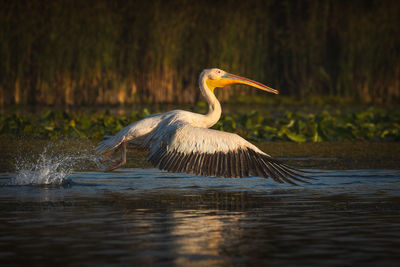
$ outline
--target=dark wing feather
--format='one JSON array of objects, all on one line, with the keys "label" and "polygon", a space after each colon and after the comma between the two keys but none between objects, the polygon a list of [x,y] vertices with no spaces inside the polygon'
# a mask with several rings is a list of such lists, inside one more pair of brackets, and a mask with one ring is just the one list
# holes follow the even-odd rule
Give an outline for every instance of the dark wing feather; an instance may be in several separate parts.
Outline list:
[{"label": "dark wing feather", "polygon": [[185,124],[177,124],[162,128],[163,134],[155,134],[148,139],[147,143],[150,148],[148,160],[155,166],[161,169],[173,172],[181,172],[198,174],[207,176],[230,177],[239,177],[258,176],[267,178],[269,177],[279,183],[288,183],[296,185],[296,182],[303,182],[307,183],[307,179],[314,179],[303,175],[301,170],[295,169],[269,156],[247,141],[235,134],[208,129],[195,127]]}]

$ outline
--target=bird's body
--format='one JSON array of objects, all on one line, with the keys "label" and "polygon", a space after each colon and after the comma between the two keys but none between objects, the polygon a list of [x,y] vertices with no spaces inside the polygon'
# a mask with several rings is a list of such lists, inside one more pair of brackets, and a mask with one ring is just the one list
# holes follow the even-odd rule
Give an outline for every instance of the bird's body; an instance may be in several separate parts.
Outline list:
[{"label": "bird's body", "polygon": [[110,170],[120,167],[126,163],[126,146],[127,142],[149,150],[148,160],[155,166],[161,169],[176,172],[182,172],[198,174],[206,176],[237,177],[246,177],[250,175],[254,176],[269,177],[280,183],[287,182],[294,184],[293,180],[306,182],[302,179],[307,178],[294,169],[274,159],[241,137],[236,134],[209,129],[218,121],[221,115],[221,106],[213,92],[215,88],[237,83],[247,84],[257,88],[277,94],[278,91],[256,82],[245,78],[230,74],[218,69],[207,69],[201,73],[199,82],[201,91],[209,105],[209,111],[206,115],[180,110],[175,110],[160,114],[151,115],[124,128],[115,135],[101,142],[96,149],[99,153],[110,151],[122,147],[122,153],[121,160],[113,166]]}]

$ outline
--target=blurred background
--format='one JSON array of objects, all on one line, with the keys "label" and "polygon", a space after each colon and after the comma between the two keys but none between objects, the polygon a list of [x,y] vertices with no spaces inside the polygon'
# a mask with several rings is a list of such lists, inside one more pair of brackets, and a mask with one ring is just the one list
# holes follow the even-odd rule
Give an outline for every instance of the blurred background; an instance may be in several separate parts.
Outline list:
[{"label": "blurred background", "polygon": [[198,76],[203,69],[214,67],[264,83],[280,91],[278,96],[243,86],[232,86],[214,91],[223,105],[223,117],[213,128],[237,133],[253,141],[292,141],[296,142],[343,141],[400,141],[400,2],[395,0],[314,1],[306,0],[193,1],[181,0],[163,1],[157,0],[135,1],[16,0],[12,1],[0,0],[0,136],[12,137],[16,136],[40,138],[86,137],[98,140],[104,135],[114,134],[125,126],[150,114],[179,108],[201,113],[207,112],[207,106],[198,88]]},{"label": "blurred background", "polygon": [[[0,8],[0,104],[58,105],[63,104],[73,106],[142,103],[196,103],[201,97],[197,84],[198,74],[205,68],[215,67],[262,82],[280,90],[281,94],[303,99],[317,96],[347,99],[362,103],[392,103],[398,101],[400,97],[400,2],[395,0],[375,1],[371,0],[347,1],[330,0],[322,1],[291,0],[249,1],[190,1],[184,0],[162,1],[157,0],[135,1],[85,1],[63,0],[9,1],[1,0]],[[239,87],[216,91],[219,99],[223,100],[258,94],[257,90]]]}]

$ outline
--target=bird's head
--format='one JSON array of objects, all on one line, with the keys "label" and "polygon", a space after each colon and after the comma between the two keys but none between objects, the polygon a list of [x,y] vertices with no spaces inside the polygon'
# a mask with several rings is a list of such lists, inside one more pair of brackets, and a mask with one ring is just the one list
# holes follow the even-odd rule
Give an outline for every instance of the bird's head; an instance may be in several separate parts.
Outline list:
[{"label": "bird's head", "polygon": [[206,79],[206,83],[209,89],[213,92],[215,88],[220,87],[224,87],[228,85],[235,84],[245,84],[262,90],[276,94],[279,94],[279,91],[269,87],[265,85],[255,81],[242,77],[228,73],[220,69],[214,68],[204,70],[202,74]]}]

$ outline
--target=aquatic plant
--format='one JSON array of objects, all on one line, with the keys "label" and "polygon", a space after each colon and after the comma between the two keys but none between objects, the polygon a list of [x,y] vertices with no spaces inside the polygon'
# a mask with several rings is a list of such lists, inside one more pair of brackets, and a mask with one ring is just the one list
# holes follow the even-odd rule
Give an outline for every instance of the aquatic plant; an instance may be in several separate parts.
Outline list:
[{"label": "aquatic plant", "polygon": [[[350,141],[354,140],[365,141],[400,141],[400,111],[373,107],[357,111],[347,108],[335,108],[316,110],[312,111],[307,108],[296,107],[296,110],[288,111],[284,108],[273,108],[267,112],[253,111],[243,113],[235,111],[223,114],[220,121],[212,128],[237,133],[244,137],[254,141],[282,141],[305,142],[338,141]],[[18,136],[57,139],[62,137],[102,139],[104,135],[113,135],[129,124],[143,118],[151,113],[147,108],[140,111],[125,115],[115,115],[108,112],[90,114],[82,112],[74,112],[70,113],[49,111],[41,114],[28,114],[18,115],[14,113],[0,115],[0,136]],[[198,105],[193,109],[201,113],[204,109],[203,105]]]}]

